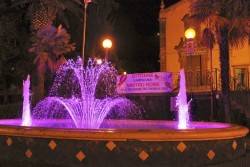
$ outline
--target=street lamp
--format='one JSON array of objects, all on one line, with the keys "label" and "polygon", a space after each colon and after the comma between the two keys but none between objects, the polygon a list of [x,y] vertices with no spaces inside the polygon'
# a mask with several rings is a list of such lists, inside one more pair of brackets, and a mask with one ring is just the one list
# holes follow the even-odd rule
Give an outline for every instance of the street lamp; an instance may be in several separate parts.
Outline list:
[{"label": "street lamp", "polygon": [[192,82],[192,55],[194,52],[194,39],[196,35],[196,33],[194,29],[192,28],[188,28],[185,32],[185,36],[187,40],[186,41],[186,54],[189,54],[190,56],[191,74],[191,98],[192,96],[192,85],[193,87]]},{"label": "street lamp", "polygon": [[195,38],[196,34],[195,30],[192,28],[188,28],[185,32],[185,36],[187,39],[191,39],[191,40]]},{"label": "street lamp", "polygon": [[109,39],[105,39],[102,44],[105,49],[105,60],[108,61],[108,51],[112,46],[112,41]]}]

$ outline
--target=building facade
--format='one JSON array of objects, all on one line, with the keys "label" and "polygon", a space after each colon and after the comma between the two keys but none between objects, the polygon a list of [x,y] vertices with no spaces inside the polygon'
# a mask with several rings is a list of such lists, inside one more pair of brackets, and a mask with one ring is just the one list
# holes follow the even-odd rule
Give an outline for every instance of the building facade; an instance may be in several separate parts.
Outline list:
[{"label": "building facade", "polygon": [[[182,67],[186,72],[187,83],[198,86],[199,84],[204,86],[210,84],[210,75],[213,74],[209,71],[213,71],[214,79],[217,83],[220,78],[220,71],[219,48],[217,44],[212,50],[212,52],[208,49],[201,46],[199,41],[201,40],[202,32],[205,27],[201,24],[199,27],[195,27],[189,23],[190,9],[190,5],[196,0],[182,0],[167,8],[166,9],[164,3],[162,3],[159,15],[160,33],[160,70],[169,72],[178,73]],[[240,49],[230,48],[230,74],[238,83],[242,87],[249,87],[250,54],[250,48],[249,41],[245,41],[244,47]],[[194,27],[196,32],[196,36],[194,40],[195,45],[194,48],[194,53],[190,54],[186,54],[186,45],[185,47],[186,40],[184,34],[186,29],[190,27]],[[190,82],[190,78],[192,79]]]}]

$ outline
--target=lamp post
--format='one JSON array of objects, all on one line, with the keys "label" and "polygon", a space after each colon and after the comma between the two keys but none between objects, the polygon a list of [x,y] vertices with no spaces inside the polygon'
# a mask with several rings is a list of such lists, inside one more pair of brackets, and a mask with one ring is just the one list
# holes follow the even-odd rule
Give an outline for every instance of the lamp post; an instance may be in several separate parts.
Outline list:
[{"label": "lamp post", "polygon": [[209,26],[208,24],[209,29],[208,30],[209,34],[209,38],[208,42],[210,59],[210,86],[211,90],[210,91],[210,106],[211,104],[210,109],[211,109],[210,114],[211,118],[209,119],[212,121],[214,121],[214,117],[213,104],[213,81],[214,83],[213,78],[213,59],[212,52],[214,45],[215,39],[214,41],[214,36],[211,30],[211,23],[209,19]]},{"label": "lamp post", "polygon": [[194,52],[194,39],[196,35],[196,33],[194,29],[192,28],[188,28],[185,32],[185,36],[187,40],[186,41],[186,54],[189,54],[190,55],[190,59],[191,63],[190,61],[191,71],[191,99],[192,97],[192,85],[193,87],[192,82],[192,55]]},{"label": "lamp post", "polygon": [[108,61],[108,52],[109,50],[112,46],[112,41],[109,39],[105,39],[102,44],[105,49],[105,60]]},{"label": "lamp post", "polygon": [[[102,44],[105,50],[105,60],[108,61],[108,56],[109,52],[108,54],[109,49],[112,47],[112,41],[109,39],[105,39]],[[110,86],[108,82],[107,83],[107,79],[105,79],[106,91],[106,97],[109,95],[111,95],[110,89],[109,88]]]},{"label": "lamp post", "polygon": [[210,110],[211,114],[210,112],[211,116],[211,120],[213,121],[214,118],[213,113],[213,69],[212,54],[212,47],[209,48],[210,56],[210,89],[211,87],[210,94],[210,103],[211,107],[210,105],[211,111]]},{"label": "lamp post", "polygon": [[83,32],[82,37],[83,35],[82,44],[82,62],[84,65],[84,61],[85,47],[85,43],[86,29],[86,21],[87,17],[86,19],[87,11],[87,7],[89,2],[90,4],[91,0],[84,0],[84,9],[83,24]]}]

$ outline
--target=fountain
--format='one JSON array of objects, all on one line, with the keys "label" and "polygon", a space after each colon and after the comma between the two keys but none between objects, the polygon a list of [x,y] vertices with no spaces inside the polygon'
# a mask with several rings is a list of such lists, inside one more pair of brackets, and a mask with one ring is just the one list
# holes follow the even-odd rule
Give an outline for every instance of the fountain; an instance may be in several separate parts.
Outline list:
[{"label": "fountain", "polygon": [[[40,102],[32,111],[32,115],[23,113],[24,118],[28,123],[19,119],[5,120],[0,120],[0,139],[1,143],[0,152],[0,163],[4,165],[14,164],[12,165],[69,166],[117,166],[121,165],[126,166],[198,166],[222,163],[226,161],[231,161],[244,155],[246,151],[245,135],[249,132],[247,128],[241,126],[229,124],[208,122],[191,122],[187,124],[188,120],[186,113],[188,109],[188,105],[186,99],[185,80],[184,71],[180,71],[181,79],[180,92],[177,99],[181,115],[179,121],[184,120],[185,124],[181,124],[175,121],[135,120],[121,120],[106,119],[109,110],[117,105],[121,107],[129,101],[125,98],[114,96],[96,97],[96,86],[101,74],[107,74],[114,69],[108,65],[108,61],[101,65],[95,65],[92,59],[84,70],[80,58],[75,62],[71,60],[59,70],[60,75],[57,76],[49,97]],[[29,96],[25,82],[24,83],[24,107],[28,102]],[[62,86],[67,84],[67,89]],[[67,80],[73,75],[73,79]],[[71,93],[67,92],[69,88]],[[125,109],[129,106],[125,105]]]}]

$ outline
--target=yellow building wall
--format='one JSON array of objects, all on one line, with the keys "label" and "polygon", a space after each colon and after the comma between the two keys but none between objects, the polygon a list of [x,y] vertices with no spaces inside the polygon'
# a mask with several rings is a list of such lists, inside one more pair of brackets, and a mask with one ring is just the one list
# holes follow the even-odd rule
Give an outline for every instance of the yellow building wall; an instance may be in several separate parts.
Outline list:
[{"label": "yellow building wall", "polygon": [[244,46],[246,47],[240,48],[237,49],[237,48],[231,50],[231,63],[233,66],[238,65],[249,65],[250,63],[250,53],[248,41],[245,41],[245,45]]},{"label": "yellow building wall", "polygon": [[[164,10],[160,15],[162,17],[163,15],[166,20],[166,71],[173,72],[179,72],[180,68],[179,56],[177,51],[174,47],[179,44],[181,36],[185,41],[184,31],[185,32],[184,26],[184,22],[182,20],[183,16],[189,13],[189,7],[191,3],[195,1],[196,0],[183,0],[170,7],[165,9]],[[238,49],[232,48],[230,50],[230,72],[231,76],[234,76],[234,68],[236,67],[240,67],[242,66],[247,67],[248,71],[250,71],[250,46],[248,42],[249,41],[246,41],[243,48]],[[217,68],[220,69],[219,48],[216,44],[212,51],[213,67],[213,68]],[[207,69],[210,69],[210,56],[209,51],[208,49],[208,53],[205,58],[207,63],[206,65]],[[203,28],[204,30],[204,26],[201,26],[201,32]]]},{"label": "yellow building wall", "polygon": [[166,62],[166,67],[167,71],[175,72],[179,72],[180,68],[179,57],[178,53],[176,49],[174,49],[176,45],[180,42],[180,40],[181,36],[184,40],[184,33],[185,31],[183,22],[181,20],[185,14],[189,13],[189,4],[191,3],[186,3],[182,4],[178,4],[175,6],[169,9],[166,14],[166,57],[167,55]]}]

